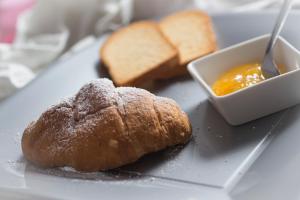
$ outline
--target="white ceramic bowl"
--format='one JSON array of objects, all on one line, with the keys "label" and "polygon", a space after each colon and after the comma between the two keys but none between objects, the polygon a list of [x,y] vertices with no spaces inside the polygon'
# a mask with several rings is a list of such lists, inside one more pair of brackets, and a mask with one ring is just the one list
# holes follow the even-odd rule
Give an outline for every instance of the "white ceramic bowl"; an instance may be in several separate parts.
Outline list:
[{"label": "white ceramic bowl", "polygon": [[212,91],[211,86],[218,78],[219,76],[233,67],[249,63],[257,62],[261,61],[270,35],[264,35],[235,45],[194,61],[188,65],[188,69],[193,78],[200,83],[208,95],[209,100],[222,115],[230,125],[239,125],[247,122],[270,114],[300,103],[300,71],[299,67],[300,59],[300,52],[292,46],[283,38],[279,38],[274,48],[273,55],[277,65],[285,67],[286,73],[280,75],[269,79],[257,84],[223,96],[218,96]]}]

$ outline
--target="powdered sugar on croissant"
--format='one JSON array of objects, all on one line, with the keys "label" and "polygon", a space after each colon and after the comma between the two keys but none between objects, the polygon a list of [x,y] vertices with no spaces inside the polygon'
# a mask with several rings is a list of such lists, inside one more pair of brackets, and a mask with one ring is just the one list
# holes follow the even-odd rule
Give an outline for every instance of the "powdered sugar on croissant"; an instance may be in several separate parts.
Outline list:
[{"label": "powdered sugar on croissant", "polygon": [[157,151],[173,145],[186,143],[191,135],[191,127],[187,116],[179,107],[176,102],[170,99],[156,96],[142,89],[127,87],[115,87],[111,81],[107,79],[98,79],[83,86],[75,96],[50,108],[42,114],[38,120],[30,123],[24,132],[22,139],[22,149],[25,157],[30,161],[42,167],[55,167],[70,166],[81,171],[94,171],[105,170],[115,168],[135,161],[145,154]]}]

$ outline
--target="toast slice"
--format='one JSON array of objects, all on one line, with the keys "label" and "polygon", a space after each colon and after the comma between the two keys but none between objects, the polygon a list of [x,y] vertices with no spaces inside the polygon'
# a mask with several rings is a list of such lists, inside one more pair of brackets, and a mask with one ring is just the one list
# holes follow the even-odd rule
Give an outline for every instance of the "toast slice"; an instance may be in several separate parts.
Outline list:
[{"label": "toast slice", "polygon": [[182,11],[168,16],[162,19],[159,25],[161,29],[164,34],[169,40],[178,50],[180,63],[172,72],[163,74],[163,78],[168,78],[186,73],[186,65],[191,61],[195,59],[208,54],[215,51],[217,47],[215,36],[214,34],[210,17],[205,13],[201,11],[195,10],[190,10],[188,11]]},{"label": "toast slice", "polygon": [[116,85],[121,86],[137,85],[142,82],[154,79],[161,73],[164,71],[168,71],[169,68],[174,68],[178,65],[179,61],[177,50],[167,39],[162,33],[157,23],[150,21],[142,21],[134,23],[113,33],[104,44],[100,52],[100,56],[104,64],[108,69],[110,75]]}]

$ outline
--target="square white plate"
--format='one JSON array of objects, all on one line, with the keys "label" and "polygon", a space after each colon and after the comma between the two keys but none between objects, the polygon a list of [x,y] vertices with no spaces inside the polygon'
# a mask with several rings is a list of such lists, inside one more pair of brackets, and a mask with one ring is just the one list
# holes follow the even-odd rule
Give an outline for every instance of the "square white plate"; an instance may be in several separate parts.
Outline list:
[{"label": "square white plate", "polygon": [[[20,145],[21,134],[27,124],[38,117],[43,110],[63,98],[74,94],[83,84],[92,79],[105,75],[102,69],[98,71],[98,50],[104,38],[100,38],[97,43],[67,60],[57,62],[26,87],[15,95],[0,104],[0,199],[131,199],[215,199],[219,200],[228,199],[260,199],[269,200],[284,199],[294,199],[299,196],[298,191],[300,180],[298,170],[300,166],[299,131],[300,109],[296,107],[238,127],[233,127],[227,124],[208,102],[204,93],[191,77],[185,77],[168,81],[159,82],[151,89],[155,94],[170,97],[176,100],[189,115],[193,128],[193,140],[182,149],[170,149],[146,156],[135,164],[107,173],[82,174],[70,171],[63,171],[58,169],[42,170],[34,167],[23,160]],[[214,16],[213,19],[220,49],[269,32],[276,17],[273,13],[261,13],[229,14]],[[300,47],[299,29],[297,25],[300,18],[300,13],[292,13],[288,19],[283,35],[288,41],[298,48]]]}]

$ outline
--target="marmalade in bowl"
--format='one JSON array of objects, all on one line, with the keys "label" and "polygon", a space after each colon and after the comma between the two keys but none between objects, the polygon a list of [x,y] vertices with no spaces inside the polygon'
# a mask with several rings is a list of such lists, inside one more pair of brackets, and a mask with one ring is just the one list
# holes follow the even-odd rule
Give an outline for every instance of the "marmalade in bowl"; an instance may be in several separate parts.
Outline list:
[{"label": "marmalade in bowl", "polygon": [[252,64],[247,64],[240,66],[235,67],[226,72],[218,78],[216,82],[212,85],[212,89],[215,93],[216,95],[221,96],[234,92],[243,88],[245,88],[258,83],[264,80],[265,80],[261,70],[261,64],[257,63],[250,63]]}]

